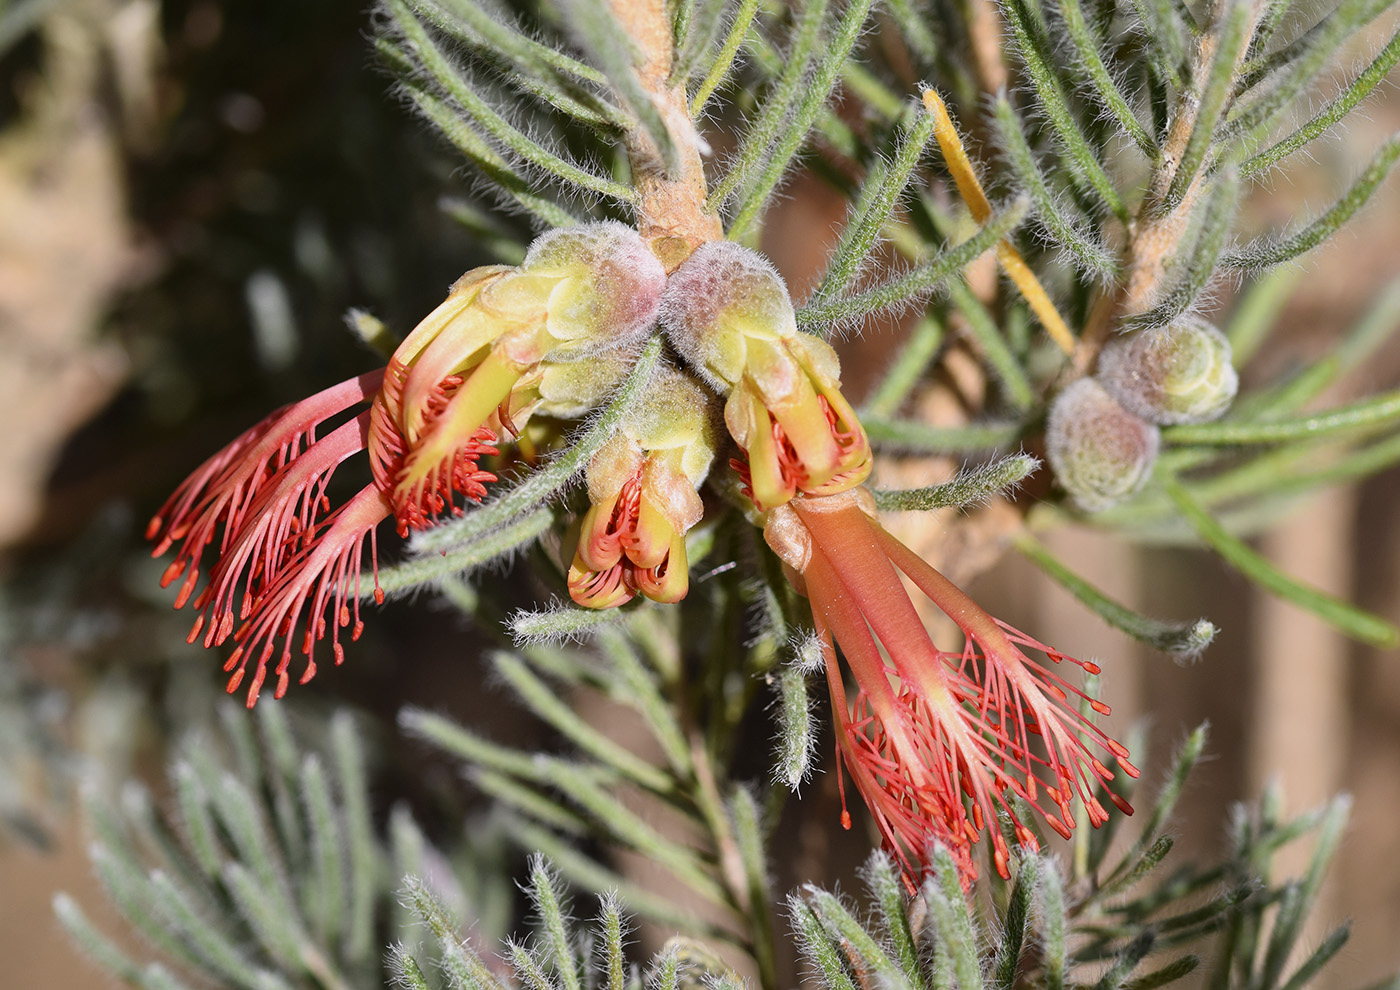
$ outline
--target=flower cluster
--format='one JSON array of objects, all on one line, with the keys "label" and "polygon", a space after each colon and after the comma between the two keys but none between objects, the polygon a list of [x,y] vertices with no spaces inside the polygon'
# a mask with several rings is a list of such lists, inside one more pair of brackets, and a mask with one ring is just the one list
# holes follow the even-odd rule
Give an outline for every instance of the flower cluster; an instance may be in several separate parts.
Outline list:
[{"label": "flower cluster", "polygon": [[[272,414],[201,465],[175,492],[147,527],[157,557],[177,547],[162,584],[182,581],[175,607],[191,602],[199,614],[188,638],[214,647],[232,638],[236,646],[225,665],[232,693],[251,669],[247,704],[255,703],[271,666],[279,698],[287,689],[293,652],[303,655],[302,683],[315,674],[314,646],[329,634],[336,663],[343,661],[342,629],[359,638],[362,561],[368,548],[376,602],[384,599],[377,585],[377,526],[392,515],[401,536],[462,510],[462,501],[480,501],[495,476],[479,467],[482,458],[497,453],[496,443],[536,411],[577,413],[599,401],[626,370],[624,355],[653,324],[666,274],[636,233],[619,223],[603,223],[554,231],[538,239],[518,268],[487,267],[468,272],[395,351],[386,369],[365,374]],[[363,450],[369,453],[372,482],[336,508],[327,493],[339,464]],[[206,552],[217,538],[218,551],[205,587],[194,597]],[[368,402],[370,406],[320,437],[323,424]]]},{"label": "flower cluster", "polygon": [[583,518],[578,547],[567,579],[571,596],[579,604],[599,609],[624,604],[639,592],[651,600],[672,603],[685,597],[689,584],[684,535],[702,518],[704,507],[697,490],[708,474],[717,440],[709,412],[709,398],[703,387],[677,370],[661,366],[648,385],[642,400],[624,419],[616,436],[593,458],[586,473],[591,507]]},{"label": "flower cluster", "polygon": [[1081,509],[1092,512],[1104,510],[1136,493],[1146,483],[1160,447],[1159,425],[1210,421],[1224,414],[1234,398],[1239,384],[1229,341],[1217,328],[1196,317],[1185,317],[1167,326],[1134,332],[1112,340],[1100,354],[1095,377],[1072,382],[1052,402],[1047,427],[1047,453],[1057,479]]},{"label": "flower cluster", "polygon": [[[480,465],[538,412],[577,417],[596,405],[629,369],[636,345],[659,323],[679,362],[661,365],[587,468],[588,500],[567,580],[571,598],[588,608],[613,608],[640,596],[675,603],[688,591],[686,535],[706,513],[700,491],[719,446],[721,418],[738,454],[730,461],[756,520],[796,589],[810,599],[836,718],[841,759],[911,883],[923,872],[935,842],[952,849],[965,884],[977,876],[975,847],[987,835],[995,868],[1006,876],[1011,853],[998,821],[1003,816],[1021,846],[1038,842],[1026,806],[1062,835],[1073,827],[1076,802],[1096,826],[1108,816],[1095,794],[1114,777],[1107,760],[1136,775],[1125,750],[1080,714],[1072,698],[1107,714],[1052,668],[1064,662],[1098,672],[1000,623],[880,526],[865,482],[874,465],[867,435],[841,390],[839,361],[830,344],[798,330],[787,288],[766,259],[733,243],[704,244],[668,277],[634,231],[607,223],[556,231],[537,240],[520,266],[470,271],[398,347],[384,371],[366,374],[274,414],[210,459],[183,484],[150,525],[158,555],[179,544],[164,582],[182,581],[177,608],[192,599],[207,547],[220,541],[208,583],[192,602],[201,613],[190,635],[213,647],[233,638],[230,691],[251,671],[250,706],[270,670],[279,696],[287,689],[292,652],[303,654],[302,682],[314,673],[314,645],[329,634],[337,663],[342,659],[341,630],[358,637],[361,563],[367,545],[375,591],[376,526],[392,517],[401,537],[481,500],[494,476]],[[1182,369],[1181,348],[1142,347],[1105,363],[1121,376],[1163,367],[1162,406],[1200,408],[1201,376]],[[1105,383],[1081,382],[1068,429],[1051,420],[1052,444],[1071,445],[1103,407],[1137,422],[1110,397]],[[958,624],[964,641],[952,651],[936,647],[919,618],[905,580]],[[361,450],[369,453],[371,482],[337,508],[327,494],[336,467]],[[1150,460],[1154,434],[1112,450],[1119,461]],[[1075,477],[1095,477],[1096,463],[1074,453]]]}]

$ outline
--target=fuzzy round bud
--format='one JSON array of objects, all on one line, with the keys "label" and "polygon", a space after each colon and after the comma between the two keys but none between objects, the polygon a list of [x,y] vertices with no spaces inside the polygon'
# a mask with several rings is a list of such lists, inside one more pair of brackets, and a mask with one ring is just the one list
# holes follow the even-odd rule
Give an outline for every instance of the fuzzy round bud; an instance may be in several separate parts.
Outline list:
[{"label": "fuzzy round bud", "polygon": [[1140,332],[1114,340],[1102,350],[1096,375],[1101,384],[1124,408],[1149,421],[1164,425],[1213,420],[1226,412],[1239,386],[1229,341],[1216,327],[1197,319],[1183,319],[1164,328]]},{"label": "fuzzy round bud", "polygon": [[653,326],[666,280],[664,268],[636,231],[618,222],[608,221],[555,229],[535,239],[518,271],[528,282],[538,280],[548,286],[546,330],[565,345],[551,356],[580,355],[636,341]]},{"label": "fuzzy round bud", "polygon": [[766,340],[789,338],[797,333],[795,316],[785,283],[769,261],[756,252],[729,241],[715,241],[702,244],[670,277],[662,300],[661,319],[670,343],[719,391],[727,393],[741,378],[747,359],[746,336]]},{"label": "fuzzy round bud", "polygon": [[696,489],[702,483],[708,472],[717,448],[717,400],[693,378],[674,368],[661,365],[654,372],[640,401],[621,424],[621,432],[649,451],[676,451],[675,465]]},{"label": "fuzzy round bud", "polygon": [[1145,484],[1160,447],[1159,429],[1123,408],[1093,379],[1084,378],[1071,384],[1055,398],[1050,407],[1046,438],[1048,458],[1058,480],[1081,509],[1092,512],[1103,510],[1134,494]]}]

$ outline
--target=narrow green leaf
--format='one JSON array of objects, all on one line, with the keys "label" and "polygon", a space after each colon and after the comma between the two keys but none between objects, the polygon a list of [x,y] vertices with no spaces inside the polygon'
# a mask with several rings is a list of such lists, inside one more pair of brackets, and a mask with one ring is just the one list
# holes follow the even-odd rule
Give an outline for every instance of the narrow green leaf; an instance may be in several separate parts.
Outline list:
[{"label": "narrow green leaf", "polygon": [[825,324],[843,324],[889,309],[907,306],[959,275],[961,269],[982,255],[1022,222],[1028,209],[1028,201],[1022,198],[1013,201],[995,213],[985,226],[958,245],[948,248],[881,284],[835,301],[801,308],[797,313],[798,326],[809,328]]},{"label": "narrow green leaf", "polygon": [[752,25],[759,6],[758,0],[740,0],[722,46],[714,55],[706,75],[690,98],[691,117],[698,119],[705,113],[706,105],[713,94],[732,73],[738,53]]},{"label": "narrow green leaf", "polygon": [[828,257],[827,269],[821,282],[808,301],[808,305],[829,301],[844,292],[868,264],[881,233],[906,189],[912,174],[933,136],[936,119],[933,114],[914,110],[913,125],[905,129],[894,155],[888,160],[880,158],[870,167],[849,212],[840,238]]},{"label": "narrow green leaf", "polygon": [[613,771],[658,794],[669,794],[675,792],[675,783],[669,776],[606,736],[586,721],[555,691],[534,674],[520,658],[512,654],[498,651],[492,655],[492,662],[497,672],[515,691],[526,705],[539,717],[582,750]]},{"label": "narrow green leaf", "polygon": [[847,953],[860,961],[855,968],[864,971],[889,990],[903,990],[909,986],[899,963],[875,940],[867,929],[851,915],[836,897],[827,891],[808,885],[803,890],[804,896],[829,936],[843,946]]},{"label": "narrow green leaf", "polygon": [[903,881],[890,857],[878,849],[868,858],[862,872],[881,919],[885,935],[894,948],[894,953],[909,986],[915,990],[925,990],[927,983],[910,925]]},{"label": "narrow green leaf", "polygon": [[457,922],[452,918],[439,898],[424,881],[416,877],[407,877],[404,881],[404,893],[418,915],[434,937],[438,945],[442,967],[453,984],[471,990],[505,990],[503,985],[481,959],[462,939]]},{"label": "narrow green leaf", "polygon": [[735,240],[743,240],[751,225],[760,219],[769,200],[807,136],[820,111],[825,107],[839,80],[840,71],[859,37],[869,15],[874,0],[849,0],[834,32],[817,51],[811,76],[804,80],[795,109],[778,133],[776,142],[755,175],[746,183],[725,236]]},{"label": "narrow green leaf", "polygon": [[1238,269],[1257,270],[1297,258],[1329,238],[1366,203],[1387,177],[1400,156],[1400,133],[1385,142],[1362,174],[1333,206],[1301,230],[1292,235],[1261,238],[1251,243],[1242,251],[1226,254],[1223,259],[1224,266]]},{"label": "narrow green leaf", "polygon": [[1128,99],[1105,65],[1084,16],[1079,0],[1060,0],[1058,8],[1080,65],[1089,78],[1102,104],[1148,159],[1155,164],[1160,160],[1161,152],[1153,139],[1139,121],[1129,105]]},{"label": "narrow green leaf", "polygon": [[925,65],[931,64],[938,58],[939,46],[931,27],[931,20],[916,5],[917,0],[886,0],[883,6],[897,25],[903,40]]},{"label": "narrow green leaf", "polygon": [[1028,72],[1040,100],[1039,108],[1045,112],[1046,121],[1063,151],[1072,174],[1082,179],[1102,200],[1109,209],[1125,223],[1130,219],[1127,208],[1101,165],[1102,154],[1091,145],[1078,125],[1070,108],[1078,103],[1071,100],[1053,66],[1053,56],[1045,45],[1039,43],[1033,16],[1025,0],[1008,0],[1004,7],[1017,49]]},{"label": "narrow green leaf", "polygon": [[[680,177],[680,149],[676,136],[672,135],[652,97],[643,86],[635,68],[644,56],[637,48],[638,42],[626,33],[605,0],[566,0],[557,6],[568,22],[576,39],[592,61],[602,72],[609,86],[626,106],[642,131],[647,135],[663,170],[671,178]],[[632,190],[627,190],[627,195],[618,197],[629,200],[636,197]]]},{"label": "narrow green leaf", "polygon": [[1094,986],[1094,990],[1119,990],[1125,986],[1128,977],[1152,949],[1155,939],[1153,932],[1149,930],[1142,933],[1126,946]]},{"label": "narrow green leaf", "polygon": [[725,811],[744,872],[746,906],[751,932],[752,953],[765,983],[770,985],[774,982],[775,960],[772,919],[769,906],[772,900],[771,879],[768,871],[764,824],[758,805],[752,792],[741,784],[731,788]]},{"label": "narrow green leaf", "polygon": [[923,893],[933,916],[949,959],[958,990],[982,990],[984,985],[978,955],[978,945],[972,926],[972,915],[962,890],[959,874],[950,852],[941,843],[932,850],[931,877],[924,882]]},{"label": "narrow green leaf", "polygon": [[807,690],[805,672],[789,664],[778,675],[778,710],[777,757],[773,771],[773,780],[795,792],[810,778],[816,740],[815,726]]},{"label": "narrow green leaf", "polygon": [[520,90],[592,127],[615,131],[627,125],[626,119],[619,110],[600,99],[591,87],[580,85],[585,79],[577,70],[581,68],[595,85],[602,82],[599,73],[569,57],[522,34],[516,26],[496,19],[486,9],[457,0],[406,0],[414,12],[440,30],[467,45],[474,54],[497,65],[503,75]]},{"label": "narrow green leaf", "polygon": [[1032,855],[1020,858],[1015,879],[1007,906],[1001,939],[992,965],[994,990],[1012,990],[1016,985],[1020,958],[1029,934],[1032,903],[1037,889],[1040,861]]},{"label": "narrow green leaf", "polygon": [[1028,533],[1023,532],[1014,537],[1014,545],[1024,556],[1106,622],[1143,643],[1181,660],[1196,660],[1211,643],[1218,631],[1216,626],[1204,618],[1185,623],[1164,622],[1141,614],[1112,599],[1068,567]]},{"label": "narrow green leaf", "polygon": [[[538,540],[554,523],[552,510],[545,508],[515,518],[498,527],[483,530],[472,542],[454,549],[432,553],[425,548],[421,555],[379,571],[378,587],[387,594],[412,589],[444,579],[457,578],[465,573],[513,553]],[[365,597],[369,597],[376,585],[366,579],[361,584]],[[463,517],[469,519],[486,510],[478,510]],[[436,533],[437,527],[424,533]]]},{"label": "narrow green leaf", "polygon": [[505,815],[507,838],[522,850],[543,853],[562,876],[581,888],[599,894],[614,892],[630,912],[650,919],[659,924],[702,937],[720,938],[732,942],[737,941],[733,933],[701,920],[670,897],[651,894],[578,850],[572,841],[562,841],[548,829]]},{"label": "narrow green leaf", "polygon": [[564,990],[581,990],[582,984],[579,962],[569,936],[565,919],[568,909],[563,893],[542,856],[537,855],[531,858],[527,892],[543,930],[555,970],[563,984]]},{"label": "narrow green leaf", "polygon": [[1264,558],[1228,532],[1199,505],[1178,479],[1168,476],[1163,479],[1165,489],[1182,515],[1203,541],[1240,572],[1277,596],[1307,609],[1348,635],[1377,646],[1390,647],[1400,643],[1400,631],[1392,623],[1285,575]]},{"label": "narrow green leaf", "polygon": [[1195,96],[1196,113],[1191,132],[1172,177],[1162,208],[1164,213],[1174,210],[1183,200],[1196,179],[1197,174],[1215,138],[1216,129],[1231,93],[1237,67],[1244,53],[1254,15],[1254,5],[1248,0],[1225,0],[1215,41],[1216,45],[1214,57],[1201,89]]},{"label": "narrow green leaf", "polygon": [[1170,427],[1163,431],[1164,439],[1173,444],[1186,445],[1232,446],[1277,443],[1322,437],[1375,427],[1387,426],[1400,421],[1400,389],[1380,394],[1352,404],[1317,413],[1251,422],[1241,422],[1230,420]]},{"label": "narrow green leaf", "polygon": [[[477,168],[488,178],[501,196],[522,209],[542,227],[570,226],[579,222],[574,215],[550,199],[533,192],[529,181],[517,173],[461,115],[436,95],[410,81],[405,84],[408,94],[423,115]],[[377,44],[382,55],[388,52],[388,43],[381,38]]]},{"label": "narrow green leaf", "polygon": [[614,840],[648,858],[669,871],[699,895],[718,904],[727,904],[727,897],[723,887],[715,878],[709,865],[703,862],[696,852],[675,842],[619,804],[615,796],[592,780],[579,773],[577,766],[558,760],[549,760],[546,764],[550,773],[551,783],[595,820],[602,830]]},{"label": "narrow green leaf", "polygon": [[311,835],[310,882],[305,884],[303,892],[303,906],[321,943],[331,943],[342,935],[346,918],[342,912],[347,903],[345,895],[346,876],[342,853],[344,839],[340,827],[339,817],[324,764],[317,754],[309,752],[303,760],[301,775],[301,794]]},{"label": "narrow green leaf", "polygon": [[870,439],[879,449],[915,453],[977,453],[1017,443],[1025,432],[1026,426],[1019,422],[994,422],[976,423],[961,427],[936,427],[913,421],[866,418],[862,422]]},{"label": "narrow green leaf", "polygon": [[1339,94],[1290,135],[1241,163],[1240,174],[1247,178],[1263,173],[1288,156],[1329,131],[1370,95],[1400,60],[1400,32],[1397,32],[1363,71]]},{"label": "narrow green leaf", "polygon": [[402,33],[404,42],[429,74],[478,126],[510,154],[569,185],[628,202],[635,200],[635,190],[580,168],[522,133],[484,99],[437,45],[403,0],[386,0],[385,7]]},{"label": "narrow green leaf", "polygon": [[847,973],[838,944],[826,931],[811,908],[797,896],[793,895],[788,898],[788,912],[803,953],[818,969],[826,990],[856,990],[855,984]]},{"label": "narrow green leaf", "polygon": [[772,88],[761,103],[756,117],[749,123],[738,151],[726,172],[709,194],[706,207],[712,212],[718,212],[734,192],[748,182],[773,148],[783,127],[801,99],[801,93],[828,8],[828,0],[810,0],[795,11],[792,39],[786,52],[777,60],[779,74]]},{"label": "narrow green leaf", "polygon": [[[596,86],[606,86],[609,82],[603,73],[551,46],[535,40],[520,26],[498,9],[469,0],[433,0],[432,4],[419,0],[408,0],[416,9],[429,16],[435,25],[458,39],[483,49],[507,55],[524,69],[528,67],[542,67]],[[435,7],[445,16],[433,16],[429,11]]]},{"label": "narrow green leaf", "polygon": [[507,622],[507,627],[516,646],[556,645],[568,642],[582,642],[600,629],[625,624],[630,618],[632,612],[619,609],[585,609],[562,603],[556,603],[550,607],[538,610],[521,609],[511,614]]},{"label": "narrow green leaf", "polygon": [[131,986],[139,986],[141,982],[139,966],[101,932],[94,927],[73,898],[66,893],[61,892],[53,896],[52,907],[57,919],[82,952],[101,968]]},{"label": "narrow green leaf", "polygon": [[1023,363],[1013,352],[1003,329],[967,283],[960,277],[949,282],[947,286],[950,302],[963,316],[967,332],[977,344],[982,353],[982,357],[1004,389],[1009,402],[1017,412],[1027,412],[1035,403],[1035,393]]},{"label": "narrow green leaf", "polygon": [[[395,980],[406,990],[435,990],[427,980],[422,970],[403,944],[397,944],[390,947],[388,955],[389,970]],[[460,985],[454,984],[451,990],[459,990]]]},{"label": "narrow green leaf", "polygon": [[1095,892],[1095,899],[1106,900],[1133,889],[1146,875],[1156,868],[1171,850],[1175,840],[1169,835],[1159,835],[1150,845],[1134,858],[1124,858],[1130,865],[1121,872],[1115,871],[1115,875],[1100,886]]},{"label": "narrow green leaf", "polygon": [[1222,141],[1235,143],[1237,148],[1247,153],[1257,148],[1283,114],[1296,107],[1299,100],[1327,66],[1336,52],[1350,35],[1382,14],[1389,7],[1389,0],[1343,0],[1309,30],[1289,44],[1245,65],[1240,82],[1241,93],[1259,94],[1252,100],[1239,100],[1227,118],[1229,124],[1222,131]]},{"label": "narrow green leaf", "polygon": [[1283,985],[1282,990],[1301,990],[1309,985],[1327,963],[1345,946],[1349,939],[1351,928],[1349,923],[1338,926],[1328,934],[1313,952],[1301,963],[1287,982]]},{"label": "narrow green leaf", "polygon": [[1042,949],[1044,956],[1045,990],[1064,990],[1067,958],[1067,930],[1062,884],[1055,862],[1043,863],[1039,875],[1038,893],[1042,919]]},{"label": "narrow green leaf", "polygon": [[1231,345],[1234,365],[1238,369],[1245,366],[1267,338],[1283,308],[1297,286],[1298,271],[1287,268],[1276,268],[1261,275],[1243,293],[1232,314],[1225,331]]},{"label": "narrow green leaf", "polygon": [[1068,253],[1075,264],[1087,272],[1102,277],[1116,276],[1119,266],[1117,260],[1095,236],[1083,230],[1078,222],[1067,217],[1038,162],[1025,135],[1022,125],[1005,94],[1001,92],[993,106],[993,116],[1002,149],[1013,172],[1030,196],[1035,208],[1033,219],[1042,226],[1054,244]]},{"label": "narrow green leaf", "polygon": [[376,850],[369,804],[368,780],[364,754],[354,718],[346,712],[339,712],[331,719],[331,745],[334,753],[336,784],[341,799],[342,815],[348,849],[350,889],[342,951],[351,963],[363,963],[373,956],[374,892],[378,885],[382,865]]},{"label": "narrow green leaf", "polygon": [[546,768],[527,753],[487,741],[448,719],[409,705],[401,711],[397,723],[405,733],[423,740],[468,763],[496,770],[504,774],[537,783],[547,783],[548,775]]},{"label": "narrow green leaf", "polygon": [[1338,848],[1350,814],[1351,800],[1349,796],[1342,796],[1328,803],[1307,872],[1296,888],[1296,896],[1286,897],[1277,913],[1267,946],[1258,984],[1260,990],[1274,990],[1282,976],[1284,968],[1292,955],[1305,923],[1326,876],[1327,869]]},{"label": "narrow green leaf", "polygon": [[1186,955],[1158,969],[1139,978],[1129,981],[1123,985],[1123,990],[1156,990],[1183,978],[1196,970],[1199,964],[1199,957],[1192,955]]},{"label": "narrow green leaf", "polygon": [[876,490],[872,492],[877,506],[881,511],[928,511],[948,507],[964,508],[984,504],[999,494],[1016,488],[1020,482],[1041,467],[1041,460],[1028,454],[1018,453],[972,468],[963,468],[948,482],[919,489],[893,490]]},{"label": "narrow green leaf", "polygon": [[590,822],[575,810],[518,778],[504,773],[477,767],[469,772],[469,779],[486,796],[493,800],[493,807],[504,808],[549,828],[575,836],[586,836],[592,831]]}]

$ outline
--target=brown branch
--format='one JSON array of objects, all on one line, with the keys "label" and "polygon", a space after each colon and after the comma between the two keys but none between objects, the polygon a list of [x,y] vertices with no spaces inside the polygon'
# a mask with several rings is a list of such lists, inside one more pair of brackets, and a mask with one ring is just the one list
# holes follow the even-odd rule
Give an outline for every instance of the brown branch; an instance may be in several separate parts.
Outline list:
[{"label": "brown branch", "polygon": [[612,11],[627,35],[635,42],[643,57],[637,69],[642,86],[651,98],[679,151],[679,175],[671,177],[655,144],[642,128],[634,128],[625,138],[639,200],[636,207],[638,230],[669,272],[679,266],[700,244],[724,237],[718,217],[706,211],[707,186],[701,154],[705,143],[691,120],[684,82],[673,84],[670,79],[673,64],[674,40],[665,0],[612,0]]}]

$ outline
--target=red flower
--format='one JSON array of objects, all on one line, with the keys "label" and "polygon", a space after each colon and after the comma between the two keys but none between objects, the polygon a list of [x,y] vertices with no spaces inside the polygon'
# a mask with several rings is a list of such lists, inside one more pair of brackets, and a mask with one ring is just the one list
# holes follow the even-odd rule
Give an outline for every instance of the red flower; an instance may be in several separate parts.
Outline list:
[{"label": "red flower", "polygon": [[[779,555],[801,578],[822,641],[842,761],[873,815],[888,848],[912,883],[925,871],[930,845],[940,841],[952,851],[965,887],[977,877],[973,846],[989,834],[996,870],[1007,877],[1010,851],[996,820],[1005,814],[1020,845],[1036,849],[1035,834],[1019,815],[1015,798],[1023,800],[1055,831],[1067,837],[1074,825],[1073,802],[1082,803],[1095,827],[1108,818],[1093,790],[1114,775],[1095,752],[1114,757],[1128,775],[1137,776],[1125,750],[1069,704],[1070,695],[1085,696],[1051,669],[1033,662],[1023,650],[1042,652],[1054,665],[1066,660],[1096,674],[1097,666],[1070,658],[995,620],[948,580],[878,525],[868,491],[858,489],[830,497],[799,497],[770,513],[764,535]],[[941,651],[932,641],[905,591],[902,574],[960,627],[966,642],[960,651]],[[856,683],[856,697],[849,700],[834,645],[838,644]],[[1127,814],[1132,808],[1110,791],[1110,800]],[[1108,707],[1089,698],[1092,709],[1106,715]]]},{"label": "red flower", "polygon": [[[204,463],[177,490],[147,527],[158,557],[180,544],[161,581],[164,587],[183,577],[174,607],[191,602],[199,613],[188,639],[212,648],[232,638],[236,647],[225,665],[230,693],[240,687],[251,666],[247,705],[255,704],[275,656],[276,697],[287,690],[294,651],[305,657],[299,681],[313,677],[315,646],[329,634],[336,663],[343,661],[341,630],[359,638],[362,559],[368,547],[374,599],[384,601],[377,579],[376,526],[393,514],[400,535],[433,525],[444,512],[462,513],[461,501],[480,502],[495,476],[479,468],[480,457],[497,454],[491,421],[509,424],[512,393],[521,378],[544,364],[593,359],[585,387],[555,388],[571,410],[612,383],[591,380],[610,365],[598,352],[628,346],[651,327],[665,274],[634,230],[612,222],[556,230],[537,240],[519,268],[489,267],[468,272],[395,351],[387,369],[362,375],[274,413]],[[373,481],[333,510],[327,491],[340,463],[367,449]],[[549,409],[545,373],[527,386],[530,407]],[[206,551],[217,539],[219,548],[206,587],[194,597]],[[317,429],[368,401],[372,404],[321,438]]]}]

